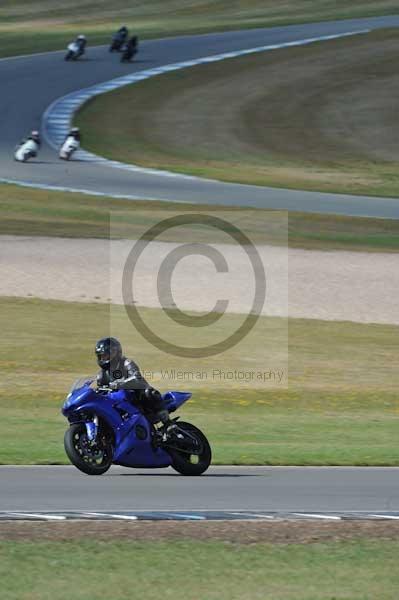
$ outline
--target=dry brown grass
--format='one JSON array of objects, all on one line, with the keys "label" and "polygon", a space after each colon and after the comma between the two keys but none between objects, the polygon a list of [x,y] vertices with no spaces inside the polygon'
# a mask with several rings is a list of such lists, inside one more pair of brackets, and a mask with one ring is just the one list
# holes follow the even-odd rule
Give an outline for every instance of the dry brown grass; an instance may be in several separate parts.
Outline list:
[{"label": "dry brown grass", "polygon": [[398,12],[397,2],[393,0],[379,0],[378,4],[369,0],[361,0],[351,4],[344,0],[326,0],[322,2],[315,0],[284,0],[277,3],[273,0],[244,0],[238,1],[218,0],[152,0],[145,2],[134,0],[127,3],[123,0],[115,0],[111,3],[106,0],[69,0],[67,4],[60,0],[4,0],[0,7],[0,18],[6,22],[30,21],[37,25],[44,21],[71,23],[84,22],[89,23],[131,19],[138,24],[167,21],[185,21],[195,27],[195,21],[202,20],[211,23],[218,23],[251,25],[260,22],[267,24],[277,24],[287,20],[303,22],[317,20],[379,14],[389,14]]},{"label": "dry brown grass", "polygon": [[[110,227],[110,218],[112,214],[112,238],[135,239],[143,233],[143,227],[149,227],[165,219],[182,212],[182,205],[177,203],[120,200],[89,196],[80,194],[30,189],[0,184],[0,234],[42,236],[88,238],[109,238],[111,234]],[[289,213],[288,244],[292,247],[329,250],[337,249],[394,252],[399,251],[399,220],[390,220],[303,213]],[[249,234],[254,243],[262,244],[267,243],[279,245],[288,243],[286,228],[279,212],[239,207],[225,211],[225,217]],[[205,233],[194,227],[186,229],[188,241],[212,242],[223,241],[217,233],[213,234],[211,230]],[[223,215],[220,207],[184,204],[184,211]],[[180,228],[178,233],[173,229],[168,231],[160,238],[164,241],[182,241]]]}]

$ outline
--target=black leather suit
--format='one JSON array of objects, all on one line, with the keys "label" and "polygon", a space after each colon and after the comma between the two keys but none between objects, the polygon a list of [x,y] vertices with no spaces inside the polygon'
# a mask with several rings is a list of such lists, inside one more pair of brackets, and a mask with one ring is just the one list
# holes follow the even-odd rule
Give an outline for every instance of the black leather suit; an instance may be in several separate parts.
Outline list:
[{"label": "black leather suit", "polygon": [[101,369],[97,376],[97,385],[100,387],[109,385],[110,382],[118,381],[117,389],[128,390],[134,392],[132,402],[141,408],[145,411],[156,412],[162,408],[162,401],[159,393],[154,390],[142,375],[138,366],[135,362],[123,356],[107,370]]}]

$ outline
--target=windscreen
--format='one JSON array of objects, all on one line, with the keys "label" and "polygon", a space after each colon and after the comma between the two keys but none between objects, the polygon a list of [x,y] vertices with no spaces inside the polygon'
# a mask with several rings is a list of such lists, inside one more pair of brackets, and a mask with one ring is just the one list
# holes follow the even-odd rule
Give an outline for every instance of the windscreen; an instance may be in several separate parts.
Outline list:
[{"label": "windscreen", "polygon": [[76,380],[73,384],[70,390],[70,393],[87,385],[87,386],[94,382],[95,379],[94,376],[84,376],[86,377],[81,377]]}]

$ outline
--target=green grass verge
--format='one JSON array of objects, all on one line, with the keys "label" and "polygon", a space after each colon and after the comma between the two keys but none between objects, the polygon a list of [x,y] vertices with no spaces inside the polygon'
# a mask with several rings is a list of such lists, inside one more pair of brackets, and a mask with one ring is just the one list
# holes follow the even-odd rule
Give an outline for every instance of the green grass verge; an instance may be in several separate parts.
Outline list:
[{"label": "green grass verge", "polygon": [[82,31],[88,35],[90,44],[100,44],[109,42],[111,32],[124,22],[142,37],[156,37],[256,27],[265,27],[326,20],[393,14],[398,12],[397,2],[393,0],[380,0],[377,4],[368,0],[360,0],[354,4],[349,4],[344,0],[326,0],[322,3],[315,0],[292,0],[282,3],[276,3],[272,0],[245,0],[233,3],[223,0],[208,2],[194,0],[188,3],[182,3],[178,0],[154,0],[130,5],[122,0],[114,0],[111,4],[104,0],[99,0],[95,3],[91,0],[70,0],[67,5],[57,0],[11,0],[0,3],[0,29],[2,41],[0,49],[0,56],[9,56],[64,48],[73,36]]},{"label": "green grass verge", "polygon": [[[132,239],[142,235],[144,228],[149,227],[168,217],[186,212],[201,212],[223,216],[246,232],[255,243],[285,245],[287,241],[286,221],[278,211],[180,204],[166,202],[117,200],[71,193],[45,191],[0,184],[0,235],[22,235],[90,238],[108,238],[111,234],[110,222],[112,218],[112,237]],[[399,248],[399,220],[386,220],[290,212],[288,219],[288,243],[290,247],[329,250],[339,249],[346,250],[398,252]],[[217,234],[212,234],[211,230],[202,230],[193,227],[183,229],[189,241],[218,241]],[[182,231],[180,227],[177,240],[176,228],[169,230],[159,238],[165,241],[181,241]]]},{"label": "green grass verge", "polygon": [[27,542],[4,542],[0,544],[0,571],[3,597],[9,600],[69,600],[72,596],[77,600],[99,600],[111,597],[115,600],[142,598],[149,600],[162,597],[178,600],[197,598],[209,600],[363,600],[375,598],[379,600],[395,600],[399,583],[397,564],[398,542],[369,540],[350,542],[281,545],[263,544],[243,545],[201,541],[137,542],[106,542],[80,540],[76,542],[31,543]]},{"label": "green grass verge", "polygon": [[[66,423],[59,410],[73,378],[96,371],[92,345],[99,336],[106,335],[112,322],[112,333],[121,339],[128,355],[136,358],[143,370],[154,370],[153,383],[163,389],[192,389],[194,399],[181,410],[182,417],[195,423],[206,431],[213,446],[215,463],[228,464],[316,464],[399,465],[397,433],[399,417],[398,327],[327,322],[298,319],[289,319],[289,352],[290,384],[288,389],[266,382],[252,381],[246,384],[212,377],[213,368],[259,370],[284,366],[285,319],[262,318],[255,330],[236,347],[216,358],[183,361],[158,352],[127,324],[123,308],[97,304],[85,304],[2,298],[0,302],[0,324],[3,342],[0,349],[2,376],[0,383],[1,418],[0,423],[0,463],[67,463],[62,442]],[[182,381],[163,377],[159,372],[167,368],[203,370],[209,374],[208,380]],[[164,316],[158,310],[142,309],[145,320],[168,337]],[[238,317],[230,315],[224,325],[230,331]]]},{"label": "green grass verge", "polygon": [[83,132],[86,147],[97,154],[130,163],[227,181],[317,191],[395,197],[399,196],[398,153],[397,149],[398,125],[390,97],[395,95],[399,52],[399,35],[397,29],[373,32],[366,35],[242,57],[162,75],[97,97],[83,106],[76,119]]}]

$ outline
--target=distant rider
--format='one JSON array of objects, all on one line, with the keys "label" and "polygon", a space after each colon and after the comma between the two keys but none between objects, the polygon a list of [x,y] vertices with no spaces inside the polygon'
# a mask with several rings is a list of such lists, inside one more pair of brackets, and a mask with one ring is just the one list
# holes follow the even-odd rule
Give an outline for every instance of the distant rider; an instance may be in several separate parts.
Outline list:
[{"label": "distant rider", "polygon": [[137,53],[138,47],[138,37],[136,36],[132,36],[126,44],[125,49],[125,55],[129,60]]},{"label": "distant rider", "polygon": [[135,35],[131,37],[127,43],[127,48],[133,53],[137,51],[138,45],[138,36]]},{"label": "distant rider", "polygon": [[[31,140],[33,140],[40,148],[41,144],[41,140],[40,136],[39,131],[35,130],[32,130],[29,136],[23,141]],[[25,142],[21,142],[23,143]]]},{"label": "distant rider", "polygon": [[112,42],[109,49],[110,52],[117,51],[121,51],[123,48],[126,41],[128,37],[128,30],[126,26],[122,26],[116,33],[113,34],[112,38]]},{"label": "distant rider", "polygon": [[66,134],[65,141],[67,140],[67,139],[72,137],[74,139],[80,143],[81,141],[81,136],[80,129],[77,127],[73,127],[73,129],[72,127],[67,135]]},{"label": "distant rider", "polygon": [[110,337],[101,338],[96,344],[95,351],[97,362],[101,369],[97,376],[97,387],[107,387],[113,390],[128,390],[134,392],[132,399],[132,403],[145,411],[150,413],[151,421],[156,422],[161,421],[166,424],[169,420],[169,413],[163,406],[162,396],[159,391],[150,386],[141,373],[137,364],[124,356],[120,342],[116,338]]},{"label": "distant rider", "polygon": [[81,34],[76,38],[76,39],[75,43],[78,45],[79,49],[79,53],[80,55],[84,54],[86,48],[87,40],[85,35]]},{"label": "distant rider", "polygon": [[20,147],[25,143],[30,140],[35,142],[37,144],[38,148],[39,149],[41,145],[41,140],[40,136],[39,131],[36,130],[32,130],[29,136],[21,140],[20,144],[17,146]]},{"label": "distant rider", "polygon": [[114,36],[114,39],[119,41],[122,43],[123,43],[127,40],[128,36],[128,29],[126,26],[122,26],[116,33]]}]

